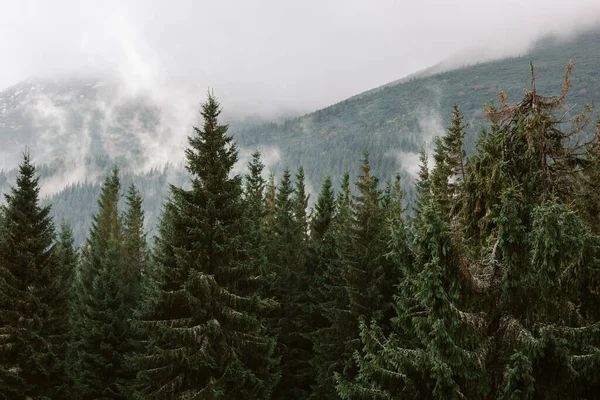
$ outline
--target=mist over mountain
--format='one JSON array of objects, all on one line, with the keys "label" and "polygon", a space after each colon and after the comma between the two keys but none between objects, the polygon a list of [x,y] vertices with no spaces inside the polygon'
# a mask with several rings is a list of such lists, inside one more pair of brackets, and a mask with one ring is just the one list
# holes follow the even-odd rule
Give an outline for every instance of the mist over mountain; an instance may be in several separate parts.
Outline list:
[{"label": "mist over mountain", "polygon": [[[586,104],[595,104],[600,95],[600,35],[599,31],[591,31],[568,40],[547,39],[540,42],[524,55],[447,70],[452,62],[444,62],[405,78],[386,84],[320,110],[297,117],[288,114],[267,122],[260,115],[244,116],[228,111],[224,102],[224,117],[239,145],[241,158],[236,171],[242,174],[253,150],[260,150],[269,170],[279,177],[285,167],[296,168],[301,165],[305,167],[308,187],[314,201],[316,189],[328,173],[337,183],[346,169],[355,177],[358,172],[358,161],[365,150],[370,152],[374,171],[383,181],[398,172],[403,174],[409,199],[412,192],[410,181],[416,174],[419,149],[428,147],[433,137],[442,135],[449,123],[453,103],[457,103],[468,124],[467,149],[473,149],[474,134],[484,126],[482,108],[495,100],[500,89],[507,93],[509,100],[516,100],[530,83],[529,61],[533,61],[538,90],[548,93],[556,92],[567,61],[572,60],[574,65],[573,87],[568,100],[574,109],[565,111],[566,115],[576,112]],[[79,77],[48,79],[30,78],[0,92],[0,168],[5,171],[0,175],[0,192],[7,189],[22,153],[27,149],[42,168],[42,193],[53,201],[55,217],[71,219],[81,239],[89,222],[90,210],[94,210],[98,185],[113,165],[118,165],[125,175],[125,182],[136,182],[141,188],[149,215],[147,224],[150,229],[157,221],[162,203],[167,193],[167,182],[183,182],[185,175],[181,162],[187,137],[199,122],[199,116],[189,92],[132,90],[116,77]],[[89,200],[82,202],[75,201],[82,191],[89,192]],[[204,93],[198,92],[197,96],[200,100]]]}]

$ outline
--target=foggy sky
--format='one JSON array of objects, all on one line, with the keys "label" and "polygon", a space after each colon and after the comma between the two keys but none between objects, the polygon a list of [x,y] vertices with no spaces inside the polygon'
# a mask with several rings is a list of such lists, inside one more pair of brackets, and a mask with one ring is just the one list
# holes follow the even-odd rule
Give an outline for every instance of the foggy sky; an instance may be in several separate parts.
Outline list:
[{"label": "foggy sky", "polygon": [[0,89],[31,76],[50,76],[76,73],[117,74],[132,92],[166,87],[200,91],[198,101],[203,99],[206,88],[212,87],[225,106],[247,114],[313,110],[420,70],[458,53],[465,55],[460,60],[469,62],[522,53],[536,39],[545,34],[569,35],[600,23],[600,0],[512,0],[498,1],[466,0],[458,1],[436,0],[395,1],[389,0],[261,0],[194,0],[166,1],[152,0],[58,1],[0,0]]}]

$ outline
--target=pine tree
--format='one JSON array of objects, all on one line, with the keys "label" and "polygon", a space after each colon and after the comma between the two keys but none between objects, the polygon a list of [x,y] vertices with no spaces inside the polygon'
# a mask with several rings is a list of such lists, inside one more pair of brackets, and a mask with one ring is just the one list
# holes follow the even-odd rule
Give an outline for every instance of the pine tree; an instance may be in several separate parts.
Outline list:
[{"label": "pine tree", "polygon": [[431,195],[431,187],[429,167],[428,156],[424,148],[422,148],[419,155],[419,170],[417,178],[415,185],[417,196],[416,209],[422,208],[423,204],[427,202],[428,199]]},{"label": "pine tree", "polygon": [[111,399],[118,400],[126,398],[124,388],[129,377],[125,356],[131,347],[127,303],[125,297],[125,292],[120,276],[122,272],[122,250],[117,238],[109,238],[106,249],[101,261],[101,266],[93,280],[91,290],[87,294],[87,300],[84,305],[82,319],[84,331],[81,337],[79,357],[81,361],[79,382],[82,386],[82,399]]},{"label": "pine tree", "polygon": [[244,267],[242,240],[244,236],[242,189],[241,177],[230,175],[238,157],[238,151],[227,131],[227,126],[217,123],[221,108],[215,97],[210,93],[207,101],[202,104],[203,129],[195,128],[195,134],[189,138],[189,146],[186,150],[187,168],[192,177],[191,190],[171,186],[171,199],[165,209],[155,250],[158,273],[158,287],[152,297],[143,301],[147,308],[139,313],[136,324],[143,331],[145,350],[134,358],[138,371],[136,398],[151,399],[196,398],[208,399],[225,398],[268,398],[277,376],[273,372],[273,342],[265,333],[262,316],[273,304],[262,299],[257,295],[243,295],[241,282],[246,282],[253,272]]},{"label": "pine tree", "polygon": [[378,179],[372,174],[367,152],[365,152],[361,169],[362,173],[356,183],[358,195],[354,196],[353,207],[353,217],[351,245],[352,249],[346,258],[342,260],[344,264],[344,278],[349,299],[349,308],[356,320],[356,329],[358,333],[358,318],[362,316],[368,320],[380,320],[389,315],[391,310],[391,302],[394,291],[393,287],[397,284],[398,275],[394,268],[385,257],[387,252],[388,231],[386,225],[386,219],[385,210],[382,206],[382,193],[378,186]]},{"label": "pine tree", "polygon": [[72,320],[73,316],[71,308],[74,300],[74,282],[79,259],[79,252],[74,246],[74,238],[72,228],[68,222],[63,221],[58,237],[53,249],[54,256],[57,264],[57,278],[54,283],[53,307],[54,311],[50,325],[55,334],[55,342],[57,346],[57,355],[63,363],[61,372],[65,378],[65,382],[54,398],[58,399],[73,399],[74,380],[75,372],[71,370],[72,350]]},{"label": "pine tree", "polygon": [[[483,228],[475,238],[483,242],[482,256],[489,261],[485,269],[475,272],[475,287],[495,301],[494,306],[504,311],[493,337],[498,349],[491,365],[503,367],[491,369],[501,383],[494,391],[505,398],[562,398],[566,393],[587,398],[598,389],[598,381],[590,371],[600,366],[597,318],[580,312],[576,305],[584,302],[583,290],[596,274],[598,238],[581,220],[573,206],[579,202],[576,197],[585,186],[585,169],[589,162],[588,145],[577,141],[587,119],[588,110],[573,119],[573,129],[566,128],[567,124],[556,117],[555,112],[564,104],[570,85],[569,76],[572,68],[569,63],[560,96],[546,97],[537,94],[532,67],[532,89],[526,91],[523,100],[515,106],[510,106],[501,92],[501,109],[490,108],[487,115],[494,125],[480,147],[480,153],[472,158],[473,173],[467,178],[471,211],[474,205],[482,208],[473,212],[477,225]],[[491,190],[501,193],[500,197],[492,195]],[[485,201],[476,202],[475,195]]]},{"label": "pine tree", "polygon": [[135,289],[128,270],[128,264],[123,244],[123,226],[118,210],[120,187],[118,169],[114,168],[110,176],[106,177],[98,202],[98,212],[93,218],[93,224],[83,251],[76,287],[76,303],[74,309],[75,315],[73,327],[75,336],[77,382],[80,399],[125,399],[123,386],[128,382],[129,374],[125,358],[132,345],[128,320],[131,315],[131,305],[128,298]]},{"label": "pine tree", "polygon": [[[402,265],[404,276],[395,305],[397,316],[391,320],[391,333],[387,334],[378,324],[369,324],[363,319],[361,326],[361,339],[364,346],[363,353],[354,352],[360,372],[354,381],[341,381],[338,389],[342,398],[349,399],[431,398],[436,399],[459,398],[480,398],[486,394],[485,377],[483,373],[480,347],[483,341],[473,333],[482,317],[462,311],[453,304],[458,295],[452,267],[456,262],[449,228],[442,218],[442,213],[434,199],[430,198],[418,211],[415,222],[420,227],[413,246],[416,256],[415,262]],[[408,243],[396,240],[392,245],[392,254],[394,258],[402,260],[406,255]]]},{"label": "pine tree", "polygon": [[463,148],[463,142],[466,127],[462,122],[463,118],[458,109],[457,105],[453,106],[453,118],[450,126],[446,134],[442,137],[435,138],[435,148],[433,157],[435,161],[435,167],[432,172],[429,180],[431,184],[431,190],[442,211],[447,215],[451,217],[458,213],[462,202],[459,196],[462,192],[461,187],[465,181],[468,170],[468,164],[466,160],[466,153]]},{"label": "pine tree", "polygon": [[454,104],[452,112],[452,121],[447,133],[442,139],[446,157],[446,162],[451,172],[451,184],[457,185],[465,181],[468,170],[468,166],[463,142],[466,135],[466,131],[467,125],[463,124],[463,117],[458,108],[458,105]]},{"label": "pine tree", "polygon": [[[372,175],[367,151],[365,152],[361,169],[362,173],[356,183],[358,193],[351,202],[350,215],[343,217],[347,226],[340,231],[339,242],[340,271],[347,298],[344,313],[329,306],[327,313],[333,322],[331,332],[338,336],[336,340],[343,340],[345,347],[341,355],[334,373],[337,384],[337,391],[341,396],[344,392],[339,387],[354,378],[358,371],[353,359],[355,352],[360,350],[359,325],[360,320],[379,322],[387,321],[392,313],[392,298],[398,277],[395,265],[386,258],[389,231],[386,225],[386,207],[382,192],[378,187],[378,179]],[[391,205],[393,199],[389,196],[387,208]],[[346,212],[340,206],[340,218]]]},{"label": "pine tree", "polygon": [[[340,380],[340,395],[345,398],[483,398],[524,399],[593,398],[600,384],[595,372],[600,365],[598,322],[593,315],[580,312],[579,304],[584,304],[585,295],[595,295],[588,284],[597,276],[599,237],[580,217],[590,210],[579,205],[589,187],[586,169],[591,165],[590,144],[577,142],[587,114],[574,118],[574,130],[562,130],[567,125],[553,114],[564,103],[569,87],[569,64],[561,95],[553,97],[543,97],[536,93],[532,74],[532,88],[518,105],[511,107],[501,93],[501,109],[487,109],[492,126],[480,135],[477,153],[470,157],[464,180],[453,187],[451,160],[443,149],[449,141],[438,140],[435,169],[429,173],[423,161],[418,186],[420,197],[412,229],[413,241],[405,241],[406,234],[392,235],[390,256],[401,261],[403,275],[395,305],[397,317],[393,318],[390,333],[380,324],[361,322],[362,352],[355,352],[359,373],[355,380]],[[459,217],[465,229],[455,229],[456,219],[451,211],[459,204],[463,211]],[[455,112],[454,127],[461,126]]]},{"label": "pine tree", "polygon": [[[297,313],[294,317],[295,330],[297,335],[297,352],[298,366],[295,373],[296,384],[309,393],[311,387],[314,383],[314,374],[310,364],[313,357],[310,336],[312,320],[312,311],[310,289],[314,283],[314,272],[309,263],[309,223],[307,211],[310,196],[306,193],[304,167],[299,167],[295,176],[295,188],[293,198],[295,212],[294,218],[299,240],[297,251],[299,255],[299,263],[302,267],[303,273],[294,277],[297,281],[295,300]],[[307,398],[309,394],[305,394],[302,398]]]},{"label": "pine tree", "polygon": [[133,184],[129,187],[126,199],[126,209],[123,220],[123,231],[122,238],[124,254],[123,282],[125,283],[125,300],[129,309],[134,309],[139,299],[140,283],[147,269],[150,255],[144,230],[144,211],[142,207],[142,199],[137,188]]},{"label": "pine tree", "polygon": [[252,272],[251,279],[245,283],[245,290],[247,294],[251,294],[258,290],[263,294],[267,291],[269,280],[267,276],[268,272],[268,261],[266,231],[265,221],[266,217],[265,190],[266,182],[262,175],[264,169],[264,165],[260,158],[260,153],[257,151],[252,154],[252,159],[248,165],[249,172],[245,177],[244,200],[244,218],[245,224],[243,244],[246,253],[245,256],[246,267]]},{"label": "pine tree", "polygon": [[338,260],[336,244],[335,219],[337,206],[331,179],[327,177],[322,186],[313,213],[311,224],[309,256],[308,265],[314,278],[310,287],[311,309],[310,337],[312,341],[313,355],[311,362],[314,371],[315,381],[310,398],[318,399],[323,398],[330,398],[334,396],[332,364],[338,360],[330,350],[332,345],[339,347],[340,343],[332,342],[338,339],[331,336],[332,324],[328,312],[328,308],[334,300],[333,276]]},{"label": "pine tree", "polygon": [[123,316],[126,324],[127,340],[123,347],[124,363],[124,369],[119,388],[126,398],[132,398],[136,385],[135,378],[137,373],[131,359],[135,354],[143,349],[141,342],[144,338],[139,336],[139,332],[135,323],[135,312],[142,309],[141,298],[144,293],[148,294],[155,289],[155,272],[152,268],[151,257],[144,230],[144,219],[143,200],[136,186],[131,183],[126,196],[126,208],[122,220],[122,232],[121,245],[123,257],[122,262],[122,268],[117,272],[121,285],[121,291],[118,295],[122,297]]},{"label": "pine tree", "polygon": [[[295,211],[295,220],[301,236],[303,245],[306,247],[308,240],[308,224],[309,226],[307,211],[309,199],[309,195],[306,194],[304,169],[300,166],[297,171],[295,178],[296,178],[294,194],[293,199]],[[306,254],[306,250],[301,253]]]},{"label": "pine tree", "polygon": [[313,390],[313,398],[337,398],[334,376],[337,372],[345,376],[352,373],[354,366],[352,356],[356,320],[349,308],[349,301],[344,278],[345,268],[344,261],[348,258],[352,248],[353,207],[349,175],[346,171],[342,179],[340,191],[336,199],[336,211],[332,224],[331,230],[335,253],[323,274],[318,286],[320,300],[319,311],[326,324],[312,333],[315,356],[312,364],[316,366],[316,384]]},{"label": "pine tree", "polygon": [[271,173],[268,180],[266,188],[265,203],[265,231],[267,235],[272,235],[274,231],[275,219],[275,214],[276,206],[275,208],[276,192],[277,190],[275,182],[275,176]]},{"label": "pine tree", "polygon": [[5,197],[6,203],[0,209],[2,220],[0,236],[0,397],[7,399],[27,399],[62,398],[68,381],[64,371],[63,346],[68,334],[64,320],[60,318],[58,307],[64,307],[62,291],[55,292],[60,282],[69,279],[64,269],[57,264],[53,252],[54,228],[50,215],[50,207],[39,207],[39,180],[29,155],[25,154],[20,165],[16,185]]},{"label": "pine tree", "polygon": [[302,291],[303,283],[306,273],[306,231],[307,227],[305,206],[307,200],[304,191],[302,173],[297,174],[296,191],[293,186],[290,171],[286,168],[277,188],[273,229],[269,238],[269,261],[272,274],[275,278],[271,285],[271,294],[279,303],[279,310],[271,319],[271,330],[278,335],[278,353],[281,358],[281,380],[273,394],[273,398],[290,399],[303,399],[308,396],[310,385],[307,374],[310,370],[308,366],[310,341],[303,335],[303,321],[305,301]]}]

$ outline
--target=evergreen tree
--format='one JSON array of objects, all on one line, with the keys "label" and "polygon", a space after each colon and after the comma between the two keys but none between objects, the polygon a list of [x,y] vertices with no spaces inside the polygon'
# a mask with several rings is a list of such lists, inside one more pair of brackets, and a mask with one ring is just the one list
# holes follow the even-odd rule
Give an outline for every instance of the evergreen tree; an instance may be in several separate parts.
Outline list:
[{"label": "evergreen tree", "polygon": [[125,358],[126,353],[130,350],[131,342],[127,305],[123,283],[120,278],[122,271],[122,250],[117,238],[109,238],[104,255],[101,260],[102,264],[93,280],[91,290],[87,295],[87,300],[82,311],[82,326],[85,330],[81,336],[79,356],[81,362],[79,382],[82,387],[81,399],[125,399],[125,392],[123,388],[127,383],[129,376]]},{"label": "evergreen tree", "polygon": [[271,286],[271,292],[280,305],[278,312],[271,319],[271,330],[278,334],[278,352],[281,357],[281,380],[274,393],[272,398],[291,399],[302,399],[308,397],[310,386],[307,375],[310,371],[308,364],[310,342],[303,334],[303,320],[305,303],[302,291],[303,283],[306,273],[306,211],[302,207],[306,204],[303,177],[299,172],[295,190],[293,189],[290,170],[286,168],[277,189],[273,230],[270,236],[269,253],[270,267],[275,278]]},{"label": "evergreen tree", "polygon": [[452,119],[451,124],[446,135],[443,136],[442,140],[444,151],[445,149],[446,162],[451,172],[451,184],[457,185],[465,181],[468,170],[468,166],[463,142],[466,134],[465,130],[467,126],[463,124],[463,117],[459,110],[457,105],[455,104],[452,111]]},{"label": "evergreen tree", "polygon": [[15,187],[5,196],[6,204],[0,208],[2,219],[0,238],[0,397],[7,399],[34,399],[63,398],[68,381],[64,372],[64,341],[68,339],[65,321],[59,317],[59,307],[64,307],[62,291],[55,292],[60,282],[69,280],[64,268],[57,264],[53,252],[54,227],[49,214],[51,208],[39,206],[39,180],[29,155],[25,154],[20,165]]},{"label": "evergreen tree", "polygon": [[152,399],[193,398],[204,399],[229,398],[268,398],[277,376],[273,371],[273,342],[265,333],[262,315],[272,307],[272,302],[261,299],[258,294],[244,295],[242,282],[248,282],[253,272],[244,267],[242,240],[244,236],[242,189],[241,177],[230,174],[238,158],[238,151],[227,131],[227,126],[217,123],[221,108],[215,97],[210,93],[207,101],[202,104],[203,129],[196,128],[186,150],[187,168],[192,177],[191,188],[187,190],[171,186],[172,197],[165,209],[156,245],[156,260],[158,271],[158,286],[152,298],[144,300],[145,308],[138,315],[136,323],[144,337],[144,351],[133,357],[139,372],[135,398]]},{"label": "evergreen tree", "polygon": [[[567,125],[553,114],[564,103],[569,86],[569,65],[561,94],[550,98],[537,95],[532,74],[532,87],[518,105],[510,107],[501,93],[501,109],[487,109],[493,125],[479,137],[478,151],[469,161],[464,182],[453,188],[451,160],[443,150],[448,141],[438,140],[435,169],[430,173],[422,166],[418,186],[420,198],[413,226],[414,241],[407,246],[401,235],[392,235],[390,255],[397,259],[405,259],[400,292],[396,299],[396,314],[389,333],[379,324],[362,323],[361,334],[363,353],[355,352],[359,373],[355,380],[340,380],[340,396],[347,398],[487,398],[524,399],[593,398],[599,383],[596,372],[600,364],[598,322],[593,315],[581,313],[578,304],[583,304],[583,293],[594,295],[588,284],[596,277],[599,237],[580,219],[589,209],[573,209],[580,204],[577,196],[588,188],[585,170],[590,164],[589,144],[576,142],[586,116],[575,117],[573,130],[561,130]],[[462,202],[465,229],[454,229],[455,218],[447,213]]]},{"label": "evergreen tree", "polygon": [[126,209],[123,221],[123,230],[122,239],[124,255],[124,265],[122,275],[122,279],[124,283],[124,297],[127,309],[131,310],[135,309],[140,295],[139,291],[142,278],[147,272],[149,260],[149,251],[144,230],[144,212],[142,206],[142,199],[139,192],[133,183],[129,188],[126,198]]},{"label": "evergreen tree", "polygon": [[266,182],[262,175],[264,169],[264,165],[260,159],[260,153],[257,151],[252,154],[252,159],[248,165],[249,173],[245,176],[244,207],[245,235],[243,241],[244,248],[246,252],[245,256],[248,270],[253,270],[252,279],[246,283],[245,291],[250,294],[257,290],[262,293],[266,293],[269,281],[266,275],[268,274],[268,259],[265,221],[266,217],[265,190]]},{"label": "evergreen tree", "polygon": [[[346,172],[342,178],[340,191],[337,196],[335,207],[337,211],[332,221],[331,236],[324,236],[328,242],[333,242],[334,252],[318,282],[318,286],[319,312],[324,322],[324,326],[318,327],[312,335],[315,355],[313,361],[316,377],[316,384],[313,388],[312,398],[337,398],[334,378],[335,372],[344,375],[351,374],[354,366],[351,358],[356,321],[349,308],[349,302],[344,277],[344,261],[352,249],[352,224],[353,220],[352,207],[352,199],[349,174]],[[318,227],[319,218],[314,223]]]},{"label": "evergreen tree", "polygon": [[[311,363],[314,371],[315,381],[310,398],[318,399],[334,397],[332,364],[338,360],[330,352],[331,346],[339,346],[340,343],[331,342],[338,339],[331,336],[332,322],[329,317],[328,308],[334,300],[333,273],[337,272],[336,267],[338,263],[335,226],[336,210],[337,206],[331,178],[327,177],[323,184],[314,209],[311,224],[309,256],[308,264],[314,278],[310,287],[311,305],[311,320],[310,327],[312,331],[309,336],[312,340],[313,356]],[[346,188],[349,188],[346,180]],[[343,294],[345,298],[345,290]]]},{"label": "evergreen tree", "polygon": [[[361,169],[362,173],[356,183],[358,194],[353,198],[350,217],[346,222],[348,227],[339,238],[345,245],[339,247],[342,278],[347,297],[346,313],[332,310],[327,314],[335,316],[335,322],[331,325],[338,334],[342,333],[346,347],[340,357],[342,369],[335,370],[335,378],[339,385],[353,379],[357,372],[357,366],[353,361],[354,353],[360,349],[359,320],[378,322],[385,322],[391,317],[393,296],[398,278],[398,273],[394,264],[385,256],[388,251],[387,245],[389,234],[386,218],[387,209],[393,203],[390,195],[386,208],[382,192],[378,187],[378,179],[372,175],[367,151],[365,152]],[[338,388],[338,392],[341,396],[344,392]]]},{"label": "evergreen tree", "polygon": [[[363,319],[361,326],[361,338],[364,345],[363,353],[356,352],[355,357],[360,370],[355,381],[342,381],[338,387],[341,397],[347,399],[431,398],[436,399],[459,398],[480,398],[486,394],[486,387],[480,348],[483,341],[473,332],[480,322],[481,316],[459,310],[453,302],[458,295],[452,266],[456,264],[449,227],[442,219],[438,204],[432,198],[419,209],[415,222],[420,227],[413,246],[416,253],[415,264],[403,264],[404,277],[395,304],[397,316],[391,320],[392,328],[389,334],[377,324],[368,325]],[[392,256],[401,260],[406,255],[408,243],[400,241],[392,243]]]},{"label": "evergreen tree", "polygon": [[274,231],[275,219],[275,214],[276,206],[275,208],[276,192],[277,190],[275,182],[275,176],[271,173],[268,180],[266,188],[265,203],[265,231],[267,235],[272,235]]},{"label": "evergreen tree", "polygon": [[431,186],[431,190],[442,211],[450,217],[456,214],[459,210],[461,203],[461,186],[465,181],[468,170],[468,165],[466,159],[466,154],[463,148],[463,141],[465,134],[465,127],[462,122],[463,118],[456,105],[454,105],[452,122],[446,134],[442,137],[435,138],[435,149],[433,157],[435,161],[435,166],[430,177]]},{"label": "evergreen tree", "polygon": [[422,208],[424,203],[426,203],[431,194],[431,188],[429,166],[428,160],[428,156],[424,148],[422,148],[419,155],[419,170],[417,178],[418,178],[415,184],[416,192],[417,196],[416,209]]},{"label": "evergreen tree", "polygon": [[361,168],[362,172],[356,184],[358,192],[353,201],[353,218],[351,228],[352,235],[351,239],[352,249],[343,259],[344,267],[344,277],[349,300],[349,308],[356,321],[356,330],[358,334],[358,320],[360,316],[370,320],[381,320],[390,315],[392,297],[398,277],[397,271],[386,258],[388,237],[385,210],[382,206],[382,193],[378,186],[378,179],[371,172],[367,151],[365,152]]},{"label": "evergreen tree", "polygon": [[56,353],[63,364],[61,372],[66,382],[55,396],[56,399],[69,399],[73,398],[74,383],[73,378],[76,374],[71,368],[72,354],[72,320],[73,316],[71,308],[74,300],[74,282],[79,259],[79,252],[74,246],[74,238],[72,228],[68,222],[63,221],[58,237],[53,249],[57,265],[57,278],[54,282],[53,313],[52,320],[49,324],[54,333],[57,347]]},{"label": "evergreen tree", "polygon": [[129,375],[124,355],[130,350],[132,345],[128,320],[131,315],[131,305],[128,298],[135,289],[128,270],[128,261],[124,250],[122,222],[118,212],[120,185],[118,171],[115,167],[110,175],[106,178],[98,201],[99,211],[93,218],[93,224],[83,251],[76,287],[76,297],[74,325],[76,356],[76,366],[79,397],[83,399],[125,399],[123,386],[127,383]]},{"label": "evergreen tree", "polygon": [[[307,211],[309,199],[309,195],[306,194],[305,181],[305,176],[303,167],[299,167],[295,177],[296,179],[293,199],[295,211],[295,219],[302,241],[305,249],[308,241],[308,227],[309,225]],[[306,250],[301,253],[306,254]]]}]

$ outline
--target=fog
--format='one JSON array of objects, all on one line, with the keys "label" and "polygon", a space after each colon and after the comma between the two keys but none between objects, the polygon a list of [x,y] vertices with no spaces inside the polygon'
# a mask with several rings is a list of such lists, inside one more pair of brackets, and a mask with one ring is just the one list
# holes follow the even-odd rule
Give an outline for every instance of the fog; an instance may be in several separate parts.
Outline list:
[{"label": "fog", "polygon": [[212,88],[230,111],[240,115],[272,116],[281,113],[311,111],[446,60],[446,67],[522,53],[537,39],[548,34],[568,36],[597,24],[600,20],[600,3],[596,0],[544,0],[489,2],[474,0],[451,2],[443,0],[402,1],[384,0],[362,1],[353,0],[253,1],[232,0],[206,1],[109,0],[101,2],[67,0],[51,1],[3,1],[0,16],[0,89],[31,76],[50,76],[74,74],[109,74],[118,77],[130,93],[148,92],[157,98],[198,103],[203,98],[207,87]]},{"label": "fog", "polygon": [[[49,2],[33,1],[2,2],[0,16],[0,90],[33,76],[43,80],[79,77],[91,87],[106,85],[117,91],[106,97],[58,97],[43,90],[29,92],[22,104],[28,104],[28,115],[37,135],[26,145],[41,164],[60,153],[69,166],[42,183],[44,196],[59,191],[67,184],[85,181],[98,182],[102,177],[84,161],[96,144],[91,136],[101,137],[105,152],[115,157],[128,157],[132,147],[122,143],[125,138],[136,143],[143,156],[133,172],[139,173],[170,163],[180,164],[192,124],[199,123],[198,104],[206,98],[207,89],[213,90],[222,103],[226,120],[247,117],[273,118],[310,112],[424,69],[436,72],[480,61],[522,54],[536,41],[549,35],[566,40],[578,33],[600,25],[600,2],[596,0],[540,0],[499,2],[427,0],[416,2],[384,0],[257,1],[227,0],[216,2],[201,1],[109,0],[99,3],[68,0]],[[424,144],[445,131],[439,103],[415,108]],[[135,116],[122,127],[115,112],[142,99],[157,109],[155,126],[148,129],[142,117]],[[396,158],[399,168],[416,177],[418,154],[390,149],[387,156]],[[272,143],[264,143],[260,148],[267,170],[285,164],[285,155]],[[20,155],[0,151],[0,170],[16,166]],[[237,173],[242,173],[254,149],[241,148]],[[69,123],[75,114],[83,121],[76,132]],[[314,188],[309,180],[306,185],[314,200]],[[440,88],[429,87],[440,98]]]}]

